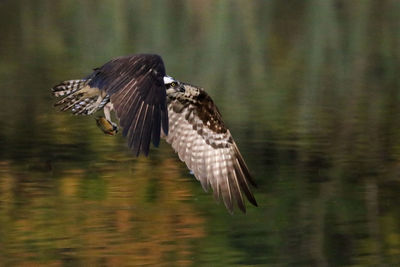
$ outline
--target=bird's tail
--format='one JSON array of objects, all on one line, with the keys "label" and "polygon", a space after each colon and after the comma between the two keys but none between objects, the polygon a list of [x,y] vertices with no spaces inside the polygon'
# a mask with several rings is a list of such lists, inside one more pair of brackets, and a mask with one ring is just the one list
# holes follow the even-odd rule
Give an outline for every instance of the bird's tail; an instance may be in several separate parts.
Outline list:
[{"label": "bird's tail", "polygon": [[82,79],[80,80],[68,80],[61,83],[57,85],[52,88],[53,95],[56,97],[66,96],[71,94],[75,92],[86,85],[88,81],[86,79]]},{"label": "bird's tail", "polygon": [[87,85],[90,80],[84,79],[80,80],[71,80],[65,81],[57,85],[52,88],[53,95],[56,97],[64,97],[53,105],[55,106],[59,106],[61,111],[70,111],[76,115],[89,115],[95,112],[100,108],[104,106],[104,98],[98,88],[93,88]]}]

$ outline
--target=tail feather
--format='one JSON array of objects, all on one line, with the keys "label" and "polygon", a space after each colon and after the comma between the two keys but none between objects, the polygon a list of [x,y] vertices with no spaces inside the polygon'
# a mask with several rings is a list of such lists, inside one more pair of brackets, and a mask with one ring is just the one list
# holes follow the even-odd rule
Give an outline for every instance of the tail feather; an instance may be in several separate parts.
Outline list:
[{"label": "tail feather", "polygon": [[[54,106],[58,106],[66,104],[77,101],[78,100],[83,96],[83,93],[77,92],[72,94],[71,94],[55,103]],[[63,109],[62,111],[64,111]]]},{"label": "tail feather", "polygon": [[76,115],[89,115],[93,113],[94,111],[98,110],[98,105],[95,103],[97,102],[99,97],[97,96],[92,96],[94,97],[87,98],[81,101],[73,107],[72,112]]},{"label": "tail feather", "polygon": [[65,105],[59,110],[62,111],[66,111],[70,109],[74,106],[76,105],[80,106],[80,102],[84,102],[82,98],[82,94],[77,94],[76,97],[73,98],[69,101],[64,101],[63,105],[64,103]]},{"label": "tail feather", "polygon": [[68,80],[61,83],[57,85],[52,88],[53,95],[56,97],[65,96],[67,96],[75,92],[86,85],[90,80],[84,79],[80,79],[82,80]]},{"label": "tail feather", "polygon": [[109,95],[103,96],[103,95],[98,88],[94,88],[87,85],[90,80],[84,79],[80,80],[71,80],[65,81],[57,85],[52,88],[53,95],[57,97],[64,97],[53,105],[56,106],[60,106],[60,111],[70,111],[76,115],[89,115],[95,112],[101,108],[107,103],[109,102]]}]

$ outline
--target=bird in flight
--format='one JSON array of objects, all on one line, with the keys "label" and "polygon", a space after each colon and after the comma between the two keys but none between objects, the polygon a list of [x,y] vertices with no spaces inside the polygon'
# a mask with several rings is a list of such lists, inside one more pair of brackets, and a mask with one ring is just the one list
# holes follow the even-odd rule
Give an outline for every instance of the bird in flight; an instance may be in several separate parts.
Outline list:
[{"label": "bird in flight", "polygon": [[162,58],[155,54],[136,54],[113,59],[102,66],[94,69],[92,73],[85,78],[77,80],[67,80],[57,85],[52,88],[53,96],[63,98],[54,104],[62,111],[70,111],[76,115],[91,115],[102,109],[105,117],[96,118],[97,124],[105,134],[115,135],[119,130],[117,124],[111,121],[111,111],[114,111],[122,130],[122,135],[127,137],[128,145],[136,156],[140,154],[148,155],[151,141],[157,148],[161,137],[165,139],[174,149],[206,191],[211,187],[216,199],[222,199],[227,209],[232,213],[235,202],[244,213],[246,209],[242,192],[252,204],[258,206],[251,190],[251,185],[256,186],[250,174],[247,166],[235,143],[229,130],[223,122],[220,112],[209,95],[201,88],[175,79],[167,75]]}]

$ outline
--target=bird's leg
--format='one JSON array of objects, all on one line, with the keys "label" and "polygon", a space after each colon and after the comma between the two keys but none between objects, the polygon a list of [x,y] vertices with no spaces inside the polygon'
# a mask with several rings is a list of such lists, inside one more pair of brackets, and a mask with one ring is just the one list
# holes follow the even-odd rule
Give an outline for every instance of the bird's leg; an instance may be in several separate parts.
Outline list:
[{"label": "bird's leg", "polygon": [[103,111],[106,119],[111,122],[111,113],[110,113],[113,108],[112,104],[110,102],[108,103],[103,107]]},{"label": "bird's leg", "polygon": [[116,132],[118,132],[118,127],[116,123],[112,122],[111,117],[111,112],[113,109],[113,104],[111,102],[107,103],[104,107],[103,110],[105,117],[110,123],[113,127],[113,130]]},{"label": "bird's leg", "polygon": [[114,135],[118,132],[118,128],[117,124],[111,121],[111,115],[110,113],[113,108],[112,104],[110,102],[103,107],[103,110],[105,117],[100,117],[96,118],[97,126],[106,134],[110,135]]}]

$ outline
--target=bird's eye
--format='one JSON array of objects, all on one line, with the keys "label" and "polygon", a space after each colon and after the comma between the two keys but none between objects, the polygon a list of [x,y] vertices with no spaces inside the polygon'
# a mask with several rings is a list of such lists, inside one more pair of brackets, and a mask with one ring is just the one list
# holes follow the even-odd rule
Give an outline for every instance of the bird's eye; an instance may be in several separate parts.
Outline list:
[{"label": "bird's eye", "polygon": [[176,86],[176,82],[172,82],[170,85],[171,87],[175,87]]}]

